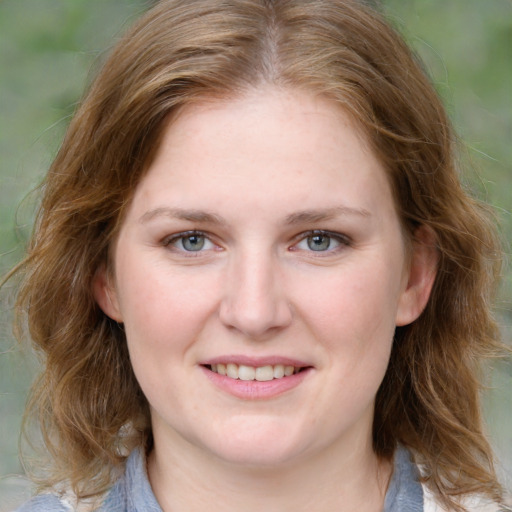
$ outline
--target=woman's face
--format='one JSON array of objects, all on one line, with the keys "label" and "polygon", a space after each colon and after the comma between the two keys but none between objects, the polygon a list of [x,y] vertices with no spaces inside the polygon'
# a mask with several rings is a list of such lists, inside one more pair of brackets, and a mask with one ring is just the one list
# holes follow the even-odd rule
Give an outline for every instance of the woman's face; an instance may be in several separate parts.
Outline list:
[{"label": "woman's face", "polygon": [[385,172],[348,116],[332,102],[299,92],[268,88],[228,101],[215,100],[186,108],[167,129],[155,159],[137,189],[115,245],[115,275],[110,280],[100,275],[94,284],[97,300],[107,314],[124,324],[133,369],[151,408],[155,446],[173,446],[178,453],[199,452],[228,462],[256,465],[279,464],[327,453],[346,453],[370,446],[374,400],[388,363],[395,327],[415,320],[427,300],[432,274],[420,246],[407,251]]}]

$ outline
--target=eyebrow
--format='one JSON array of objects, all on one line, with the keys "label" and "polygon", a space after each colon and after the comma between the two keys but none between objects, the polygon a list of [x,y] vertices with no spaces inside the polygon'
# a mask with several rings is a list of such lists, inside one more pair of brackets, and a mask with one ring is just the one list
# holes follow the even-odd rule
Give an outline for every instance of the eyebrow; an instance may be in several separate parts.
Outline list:
[{"label": "eyebrow", "polygon": [[[161,207],[146,212],[140,217],[139,222],[144,224],[155,218],[163,217],[201,223],[224,226],[228,224],[224,218],[215,213],[203,210]],[[367,210],[362,208],[353,208],[344,206],[330,208],[305,210],[296,212],[287,216],[285,220],[285,225],[292,225],[312,223],[331,220],[340,216],[347,216],[371,217],[371,213]]]},{"label": "eyebrow", "polygon": [[365,209],[354,208],[342,206],[332,208],[308,210],[300,211],[287,216],[286,220],[286,224],[291,225],[331,220],[340,216],[350,216],[371,217],[371,213]]},{"label": "eyebrow", "polygon": [[197,222],[220,225],[225,225],[228,223],[222,217],[214,213],[202,210],[189,209],[173,208],[161,207],[146,212],[140,217],[139,222],[144,223],[148,222],[157,217],[165,217],[182,220],[193,222]]}]

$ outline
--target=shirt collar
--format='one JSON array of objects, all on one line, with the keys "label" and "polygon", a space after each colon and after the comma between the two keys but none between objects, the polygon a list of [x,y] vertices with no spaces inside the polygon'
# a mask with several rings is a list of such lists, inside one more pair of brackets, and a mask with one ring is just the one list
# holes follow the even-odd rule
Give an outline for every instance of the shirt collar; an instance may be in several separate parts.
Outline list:
[{"label": "shirt collar", "polygon": [[[141,449],[135,449],[127,459],[125,472],[108,494],[101,510],[105,512],[162,512],[154,495],[148,480],[145,455]],[[394,461],[394,469],[391,481],[385,499],[384,512],[423,512],[423,490],[419,480],[419,472],[412,460],[409,451],[400,446],[395,452]]]},{"label": "shirt collar", "polygon": [[413,462],[409,451],[400,445],[395,452],[394,459],[394,469],[391,481],[386,494],[384,508],[384,512],[423,512],[424,508],[423,489],[419,479],[419,472],[417,467]]}]

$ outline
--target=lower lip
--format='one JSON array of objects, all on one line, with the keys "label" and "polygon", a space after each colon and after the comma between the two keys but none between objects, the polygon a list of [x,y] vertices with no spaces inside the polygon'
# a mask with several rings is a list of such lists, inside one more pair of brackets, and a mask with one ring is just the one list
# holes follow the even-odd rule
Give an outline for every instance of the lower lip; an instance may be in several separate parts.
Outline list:
[{"label": "lower lip", "polygon": [[273,398],[285,393],[299,386],[312,370],[312,368],[308,368],[290,376],[268,381],[246,381],[223,376],[212,371],[205,367],[200,367],[205,375],[212,383],[225,392],[235,397],[248,400],[260,400]]}]

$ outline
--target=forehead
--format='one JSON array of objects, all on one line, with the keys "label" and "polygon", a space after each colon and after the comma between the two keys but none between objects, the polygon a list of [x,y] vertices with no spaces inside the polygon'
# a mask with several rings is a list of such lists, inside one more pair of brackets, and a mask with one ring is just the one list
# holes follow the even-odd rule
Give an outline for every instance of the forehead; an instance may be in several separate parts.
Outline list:
[{"label": "forehead", "polygon": [[[175,143],[192,135],[196,138],[203,136],[209,138],[213,135],[217,136],[215,143],[219,143],[224,134],[233,140],[237,138],[237,128],[245,124],[245,130],[240,133],[240,138],[250,135],[245,141],[257,141],[261,144],[289,140],[288,136],[299,138],[306,137],[312,145],[321,141],[325,144],[340,142],[340,127],[346,133],[350,131],[353,137],[365,152],[371,152],[365,131],[359,122],[335,100],[307,90],[280,87],[267,85],[247,90],[239,95],[223,97],[204,97],[193,103],[182,106],[169,120],[165,129],[163,144],[171,140]],[[221,131],[232,128],[229,133]]]},{"label": "forehead", "polygon": [[211,204],[231,199],[236,195],[268,205],[266,195],[283,205],[294,200],[298,202],[318,202],[319,196],[336,208],[343,197],[357,202],[356,208],[371,206],[372,194],[388,196],[389,186],[382,166],[375,156],[356,122],[336,102],[306,92],[268,87],[253,90],[241,96],[228,99],[207,99],[199,103],[184,107],[166,126],[157,152],[136,192],[138,196],[164,207],[171,196],[174,202],[204,195]]}]

